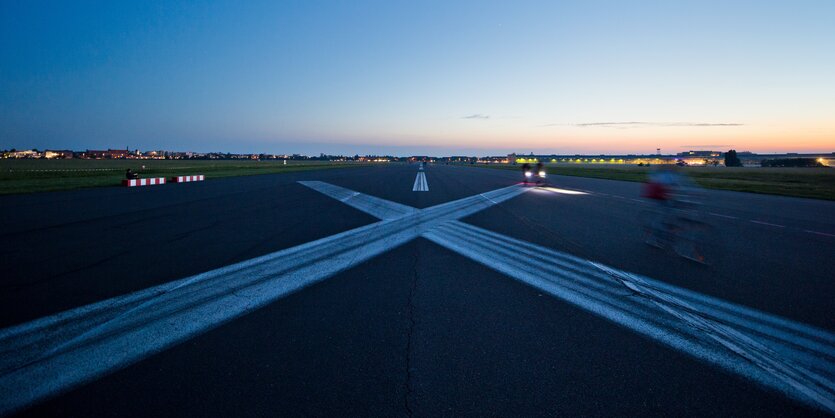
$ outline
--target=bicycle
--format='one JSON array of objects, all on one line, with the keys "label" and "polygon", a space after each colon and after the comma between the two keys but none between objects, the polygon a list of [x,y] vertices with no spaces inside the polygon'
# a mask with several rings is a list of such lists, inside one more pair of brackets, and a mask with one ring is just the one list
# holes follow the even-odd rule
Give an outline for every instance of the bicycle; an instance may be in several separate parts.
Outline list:
[{"label": "bicycle", "polygon": [[642,214],[643,239],[646,244],[660,249],[669,250],[682,257],[701,264],[710,265],[715,259],[713,252],[716,248],[715,243],[710,242],[714,236],[712,226],[706,221],[699,202],[691,199],[672,199],[667,202],[646,211]]}]

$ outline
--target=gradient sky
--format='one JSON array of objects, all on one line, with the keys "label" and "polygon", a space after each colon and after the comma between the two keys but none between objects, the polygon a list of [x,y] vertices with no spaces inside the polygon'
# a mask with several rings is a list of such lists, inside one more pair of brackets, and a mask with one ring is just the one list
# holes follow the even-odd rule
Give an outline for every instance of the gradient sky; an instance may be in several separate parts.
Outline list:
[{"label": "gradient sky", "polygon": [[835,152],[835,1],[505,1],[352,1],[332,2],[296,1],[94,2],[74,1],[52,2],[2,0],[0,12],[0,148],[123,148],[284,153],[504,154],[508,152],[567,153],[649,153],[660,147],[665,154],[695,149],[820,152]]}]

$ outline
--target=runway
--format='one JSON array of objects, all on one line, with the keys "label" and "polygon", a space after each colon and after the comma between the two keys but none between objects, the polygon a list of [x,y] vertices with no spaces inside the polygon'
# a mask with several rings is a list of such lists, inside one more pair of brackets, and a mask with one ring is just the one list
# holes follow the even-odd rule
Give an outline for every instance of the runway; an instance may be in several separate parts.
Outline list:
[{"label": "runway", "polygon": [[517,186],[518,173],[465,167],[394,165],[368,168],[226,179],[153,190],[104,189],[2,198],[2,255],[10,273],[3,279],[0,384],[7,393],[1,409],[25,414],[74,415],[433,415],[822,414],[832,411],[835,342],[831,299],[835,219],[833,202],[708,191],[721,259],[707,267],[642,245],[637,218],[646,203],[638,198],[638,184],[566,177],[553,177],[547,189]]}]

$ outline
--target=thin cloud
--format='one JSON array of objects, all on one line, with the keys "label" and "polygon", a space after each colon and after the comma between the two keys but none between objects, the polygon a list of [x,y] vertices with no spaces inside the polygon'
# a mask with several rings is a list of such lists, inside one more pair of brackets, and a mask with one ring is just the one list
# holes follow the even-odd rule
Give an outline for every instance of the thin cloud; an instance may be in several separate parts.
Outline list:
[{"label": "thin cloud", "polygon": [[[745,124],[739,123],[711,123],[701,122],[697,123],[689,122],[652,122],[630,121],[624,122],[596,122],[572,124],[568,126],[587,127],[598,127],[622,129],[645,127],[731,127],[742,126]],[[544,126],[555,126],[558,124],[550,124]]]},{"label": "thin cloud", "polygon": [[483,114],[473,114],[469,115],[462,117],[462,119],[489,119],[490,117],[489,115]]},{"label": "thin cloud", "polygon": [[681,148],[688,148],[692,149],[697,148],[721,148],[732,147],[732,145],[728,144],[692,144],[690,145],[682,145],[678,147]]},{"label": "thin cloud", "polygon": [[745,126],[741,123],[677,123],[673,124],[667,126],[685,126],[706,127],[726,127]]},{"label": "thin cloud", "polygon": [[622,128],[626,127],[647,126],[651,126],[654,124],[647,122],[593,122],[589,123],[584,123],[574,124],[571,126],[586,127],[605,127]]}]

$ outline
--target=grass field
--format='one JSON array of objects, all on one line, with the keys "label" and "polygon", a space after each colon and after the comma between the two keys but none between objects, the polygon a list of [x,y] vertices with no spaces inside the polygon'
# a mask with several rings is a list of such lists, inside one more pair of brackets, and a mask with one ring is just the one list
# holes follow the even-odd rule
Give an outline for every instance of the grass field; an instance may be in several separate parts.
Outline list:
[{"label": "grass field", "polygon": [[61,160],[0,159],[0,194],[9,194],[64,190],[92,187],[117,186],[125,176],[125,171],[129,168],[139,173],[141,178],[164,177],[204,174],[208,180],[224,177],[279,173],[308,170],[363,166],[363,163],[344,162],[288,161],[285,166],[282,161],[186,160],[83,160],[79,159]]},{"label": "grass field", "polygon": [[[835,200],[835,168],[777,168],[743,167],[738,168],[722,167],[683,167],[682,171],[698,184],[706,188],[822,199]],[[629,165],[553,164],[546,164],[546,170],[550,174],[598,178],[642,182],[646,180],[648,173],[655,168]],[[492,168],[520,170],[520,166],[502,165],[487,165]]]}]

